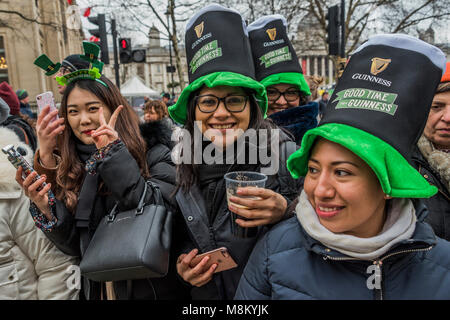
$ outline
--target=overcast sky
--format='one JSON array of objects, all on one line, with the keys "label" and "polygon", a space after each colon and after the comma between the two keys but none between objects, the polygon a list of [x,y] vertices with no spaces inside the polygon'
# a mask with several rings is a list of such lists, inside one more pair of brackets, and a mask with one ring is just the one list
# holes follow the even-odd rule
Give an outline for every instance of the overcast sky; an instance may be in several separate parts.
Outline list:
[{"label": "overcast sky", "polygon": [[[434,27],[435,33],[435,39],[436,43],[450,43],[450,27],[447,26],[439,28]],[[132,37],[132,44],[139,44],[143,45],[148,43],[147,30],[143,25],[142,30],[145,32],[138,32],[128,33],[120,36]],[[94,5],[97,3],[107,3],[109,0],[78,0],[77,2],[82,14],[83,12],[82,10],[90,5]],[[88,39],[90,35],[88,30],[96,27],[88,22],[87,18],[81,17],[86,36]],[[163,29],[159,21],[155,19],[148,18],[147,21],[143,21],[148,25],[154,24],[159,30]],[[94,16],[98,14],[100,9],[93,8],[90,16]],[[184,30],[184,25],[179,25],[177,30]],[[430,25],[425,23],[421,25],[422,28],[426,28]],[[373,25],[374,32],[379,32],[377,27]],[[162,45],[166,45],[168,41],[161,41]],[[161,13],[163,14],[166,8],[162,8]],[[106,25],[109,31],[109,24]],[[414,0],[409,0],[410,2],[414,2]],[[207,0],[204,2],[207,3]]]}]

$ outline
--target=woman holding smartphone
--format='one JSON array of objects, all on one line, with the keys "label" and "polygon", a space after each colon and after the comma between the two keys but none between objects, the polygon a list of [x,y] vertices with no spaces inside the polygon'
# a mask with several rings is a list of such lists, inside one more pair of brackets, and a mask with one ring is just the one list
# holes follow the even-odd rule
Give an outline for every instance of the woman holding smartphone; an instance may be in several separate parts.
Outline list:
[{"label": "woman holding smartphone", "polygon": [[[253,61],[244,21],[238,12],[218,5],[210,5],[199,11],[187,24],[186,41],[190,85],[184,89],[175,106],[169,107],[169,113],[176,122],[184,124],[182,159],[177,168],[177,187],[176,199],[180,214],[184,219],[186,228],[184,246],[177,260],[177,272],[191,287],[191,298],[196,299],[232,299],[244,266],[259,234],[269,226],[283,219],[286,207],[300,186],[288,174],[282,175],[286,168],[280,159],[281,155],[286,152],[286,146],[290,141],[295,151],[295,144],[285,135],[281,135],[277,146],[281,151],[271,159],[280,166],[278,171],[269,175],[265,188],[243,188],[227,203],[224,174],[234,171],[262,171],[264,165],[260,158],[251,159],[250,148],[257,150],[270,148],[273,136],[267,141],[257,140],[255,145],[241,139],[249,131],[270,133],[276,126],[264,120],[267,103],[267,99],[264,87],[254,79]],[[246,238],[239,238],[231,233],[233,223],[245,228],[254,228],[255,234]],[[225,255],[220,263],[211,263],[215,257],[214,253],[198,259],[199,255],[222,247],[218,253]],[[215,159],[212,163],[202,158],[199,164],[195,156],[199,154],[214,154]],[[228,255],[236,262],[237,267],[217,273],[225,262],[234,265]],[[245,157],[242,162],[237,161],[240,146]],[[230,212],[236,213],[240,217],[233,222]],[[195,138],[184,145],[186,136]],[[243,199],[246,197],[258,197],[258,200]],[[230,150],[236,151],[230,158]]]},{"label": "woman holding smartphone", "polygon": [[[420,198],[429,198],[437,192],[437,188],[431,185],[407,162],[426,122],[432,99],[445,65],[445,55],[437,48],[407,35],[380,35],[371,38],[354,52],[334,92],[320,126],[307,132],[302,140],[302,147],[289,158],[288,167],[294,177],[305,176],[304,189],[299,196],[295,211],[296,216],[272,228],[257,244],[242,276],[235,298],[252,300],[275,299],[450,299],[450,243],[435,236],[430,226],[424,221],[428,210]],[[364,75],[368,70],[377,76],[379,82],[371,83]],[[415,65],[415,73],[411,74],[410,65]]]},{"label": "woman holding smartphone", "polygon": [[[154,182],[159,185],[168,206],[168,196],[173,190],[175,170],[170,161],[170,148],[161,142],[164,133],[160,133],[160,141],[154,136],[146,141],[139,133],[139,119],[117,88],[108,78],[102,76],[98,78],[76,78],[69,82],[64,93],[59,114],[61,119],[51,122],[55,112],[41,114],[38,119],[41,142],[41,166],[51,167],[41,173],[53,171],[53,177],[45,176],[33,183],[36,173],[30,174],[24,181],[21,177],[21,169],[17,171],[16,179],[32,202],[31,211],[36,223],[59,249],[67,254],[82,257],[99,223],[105,215],[109,214],[118,200],[121,211],[136,208],[148,177],[159,179]],[[126,281],[114,282],[115,295],[119,299],[152,299],[161,298],[172,299],[182,295],[182,287],[178,288],[174,270],[169,275],[160,279],[132,280],[131,296]],[[84,298],[89,299],[98,299],[104,296],[104,284],[85,280],[83,284]],[[60,156],[56,157],[52,152],[57,146]],[[47,186],[38,191],[43,182],[48,182]],[[48,196],[51,187],[55,197]],[[153,145],[146,143],[153,139]],[[147,199],[152,196],[148,192]]]}]

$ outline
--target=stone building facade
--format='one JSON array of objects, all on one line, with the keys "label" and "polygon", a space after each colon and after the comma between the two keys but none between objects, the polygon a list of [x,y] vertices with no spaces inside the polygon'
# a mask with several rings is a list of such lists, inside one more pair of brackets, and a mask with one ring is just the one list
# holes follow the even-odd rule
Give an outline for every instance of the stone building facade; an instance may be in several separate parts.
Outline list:
[{"label": "stone building facade", "polygon": [[[69,7],[67,0],[1,0],[0,9],[7,11],[18,12],[24,16],[45,23],[41,24],[28,21],[13,13],[0,13],[0,61],[0,82],[6,81],[15,89],[26,89],[30,97],[30,104],[34,105],[35,95],[47,91],[53,91],[56,101],[59,102],[61,97],[58,93],[55,79],[45,76],[44,72],[32,63],[42,53],[46,53],[53,62],[60,62],[69,54],[82,52],[82,41],[84,36],[79,24],[73,22],[80,19],[78,10],[73,10],[78,16],[68,15]],[[54,26],[44,25],[51,24]]]}]

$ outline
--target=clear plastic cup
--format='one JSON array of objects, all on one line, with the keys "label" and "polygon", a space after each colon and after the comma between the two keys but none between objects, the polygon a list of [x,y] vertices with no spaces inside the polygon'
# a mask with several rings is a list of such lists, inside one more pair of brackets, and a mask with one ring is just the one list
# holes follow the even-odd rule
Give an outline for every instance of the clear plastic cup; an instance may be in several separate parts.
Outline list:
[{"label": "clear plastic cup", "polygon": [[[232,204],[233,206],[246,209],[246,207],[239,204],[233,203],[229,200],[231,196],[250,199],[259,200],[259,197],[249,196],[245,196],[237,195],[237,188],[250,187],[264,188],[267,180],[267,176],[263,174],[258,172],[244,171],[237,171],[225,174],[224,178],[226,183],[226,188],[227,200],[228,204]],[[247,219],[234,213],[230,211],[231,219],[231,225],[232,233],[236,236],[246,238],[255,236],[257,231],[257,227],[251,228],[244,228],[236,224],[235,220],[238,218],[243,220],[247,220]]]}]

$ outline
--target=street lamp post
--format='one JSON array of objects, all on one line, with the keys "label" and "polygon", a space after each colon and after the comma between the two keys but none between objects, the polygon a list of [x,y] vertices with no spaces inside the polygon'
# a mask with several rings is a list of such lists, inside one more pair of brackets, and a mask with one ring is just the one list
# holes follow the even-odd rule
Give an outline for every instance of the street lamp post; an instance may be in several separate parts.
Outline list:
[{"label": "street lamp post", "polygon": [[167,25],[169,40],[169,49],[170,67],[171,79],[172,99],[174,96],[174,79],[172,63],[172,50],[171,52],[172,44],[172,39],[170,31],[169,17],[171,13],[170,7],[168,6],[165,14],[167,18]]}]

